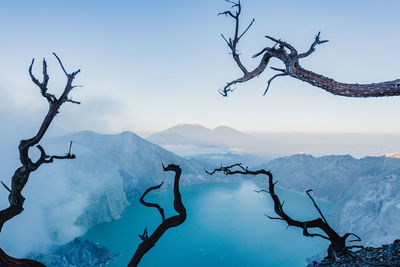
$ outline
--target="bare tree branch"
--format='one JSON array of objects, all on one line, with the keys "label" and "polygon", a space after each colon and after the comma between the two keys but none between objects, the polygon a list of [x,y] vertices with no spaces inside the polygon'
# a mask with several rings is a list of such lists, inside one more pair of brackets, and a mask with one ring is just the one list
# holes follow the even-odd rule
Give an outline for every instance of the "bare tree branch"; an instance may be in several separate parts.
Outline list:
[{"label": "bare tree branch", "polygon": [[75,101],[71,99],[67,99],[63,102],[69,102],[75,104],[82,104],[78,101]]},{"label": "bare tree branch", "polygon": [[265,216],[272,220],[285,220],[283,218],[279,217],[273,217],[266,214],[264,214]]},{"label": "bare tree branch", "polygon": [[248,26],[238,38],[238,40],[240,40],[242,36],[246,33],[253,24],[255,21],[254,17]]},{"label": "bare tree branch", "polygon": [[139,201],[140,201],[140,203],[147,207],[152,207],[156,208],[159,212],[161,216],[163,222],[164,220],[165,222],[165,216],[164,211],[159,205],[155,203],[151,203],[144,201],[144,198],[150,191],[158,189],[162,186],[164,182],[162,182],[162,183],[156,186],[151,187],[146,190],[141,197]]},{"label": "bare tree branch", "polygon": [[[328,223],[320,209],[316,203],[314,199],[311,195],[310,192],[314,191],[311,189],[310,189],[306,191],[306,193],[313,203],[314,207],[316,208],[318,212],[321,216],[323,220],[327,225]],[[360,239],[359,241],[361,241]]]},{"label": "bare tree branch", "polygon": [[143,198],[144,198],[146,194],[153,190],[158,189],[162,186],[163,182],[159,185],[152,187],[148,188],[141,197],[140,202],[144,205],[148,207],[154,207],[158,209],[160,213],[162,218],[162,222],[152,234],[148,236],[146,227],[143,234],[138,236],[141,238],[142,242],[138,245],[137,249],[128,266],[129,267],[137,266],[140,261],[145,254],[152,248],[165,232],[170,228],[175,227],[181,224],[185,221],[187,216],[185,207],[182,202],[179,186],[180,176],[181,178],[182,169],[177,165],[171,164],[166,167],[163,164],[163,171],[172,171],[175,173],[174,182],[174,187],[173,191],[174,195],[174,208],[178,214],[169,218],[165,219],[163,209],[157,204],[144,202]]},{"label": "bare tree branch", "polygon": [[267,190],[261,189],[263,190],[253,190],[257,193],[261,193],[262,192],[269,193],[269,191]]},{"label": "bare tree branch", "polygon": [[[60,59],[56,54],[56,53],[53,52],[53,54],[56,58],[60,65],[65,75],[68,77],[70,74],[68,74],[64,66],[63,65],[62,61]],[[79,70],[78,71],[79,73]]]},{"label": "bare tree branch", "polygon": [[312,44],[310,48],[307,52],[299,54],[298,56],[294,57],[293,61],[297,62],[296,61],[300,58],[303,58],[308,56],[315,51],[315,49],[316,45],[321,44],[328,42],[328,40],[320,40],[320,33],[319,31],[315,38],[315,40]]},{"label": "bare tree branch", "polygon": [[30,66],[29,69],[29,74],[33,82],[40,88],[42,96],[46,98],[50,104],[56,101],[57,100],[55,96],[52,94],[47,93],[48,89],[47,87],[49,78],[49,76],[47,72],[47,64],[45,59],[43,59],[43,64],[42,62],[43,68],[43,81],[42,83],[33,75],[32,70],[34,62],[34,60],[33,58]]},{"label": "bare tree branch", "polygon": [[286,70],[284,69],[272,67],[270,67],[271,69],[277,71],[282,72],[287,74]]},{"label": "bare tree branch", "polygon": [[72,143],[72,141],[71,140],[69,151],[66,155],[62,156],[53,155],[51,156],[47,155],[41,145],[37,145],[36,147],[40,150],[41,154],[40,158],[33,164],[33,170],[35,170],[39,167],[44,163],[52,163],[54,159],[73,159],[77,157],[73,154],[70,154],[71,147]]},{"label": "bare tree branch", "polygon": [[292,55],[296,56],[298,53],[296,49],[291,45],[286,42],[283,41],[279,39],[279,40],[274,38],[270,36],[265,36],[266,38],[271,40],[276,43],[282,45],[280,46],[285,47],[289,49],[292,54]]},{"label": "bare tree branch", "polygon": [[[68,98],[68,94],[74,87],[72,84],[79,70],[68,75],[61,61],[57,55],[53,53],[67,77],[66,85],[63,92],[59,98],[52,94],[48,93],[48,86],[49,76],[47,70],[47,64],[45,59],[43,59],[43,81],[41,82],[34,76],[32,71],[34,58],[30,65],[28,71],[33,83],[40,88],[42,96],[47,99],[49,106],[48,111],[42,122],[36,135],[28,139],[21,140],[18,147],[19,151],[19,157],[21,165],[15,172],[11,179],[11,188],[9,188],[2,182],[3,186],[9,191],[8,201],[10,206],[0,211],[0,232],[6,222],[19,214],[24,210],[23,205],[25,199],[22,195],[22,191],[28,181],[30,174],[36,170],[44,163],[51,163],[55,159],[74,159],[75,155],[71,154],[71,142],[69,152],[63,156],[50,156],[46,154],[44,148],[39,144],[54,118],[58,113],[61,106]],[[0,265],[5,264],[7,266],[44,266],[41,264],[30,260],[22,259],[21,260],[10,257],[1,250],[0,253]],[[40,158],[34,163],[29,156],[29,149],[35,146],[40,150]]]},{"label": "bare tree branch", "polygon": [[11,189],[5,184],[4,183],[2,180],[1,183],[6,190],[10,193],[11,193]]},{"label": "bare tree branch", "polygon": [[231,88],[231,86],[236,84],[245,82],[255,77],[257,77],[264,71],[267,66],[270,59],[272,57],[270,53],[265,53],[262,58],[259,64],[254,70],[250,72],[246,72],[242,77],[227,83],[223,89],[218,92],[223,96],[228,96],[228,92],[233,92],[235,90]]},{"label": "bare tree branch", "polygon": [[[226,11],[221,13],[234,18],[235,24],[235,33],[233,37],[228,39],[224,38],[232,52],[233,59],[243,73],[242,77],[227,83],[223,89],[219,91],[221,95],[228,96],[228,93],[234,91],[230,87],[236,84],[245,82],[258,76],[264,72],[270,58],[275,58],[281,61],[284,65],[286,75],[280,75],[272,77],[268,82],[267,90],[273,78],[281,76],[289,76],[308,83],[313,86],[318,87],[332,94],[349,97],[371,97],[394,96],[400,95],[400,79],[376,83],[364,84],[353,83],[353,84],[339,82],[335,80],[302,68],[299,63],[299,59],[304,58],[313,53],[318,45],[328,42],[328,40],[320,40],[320,31],[316,36],[308,51],[299,54],[295,48],[289,43],[270,36],[264,36],[275,43],[272,47],[266,47],[252,57],[254,58],[263,55],[261,62],[253,71],[248,71],[246,67],[242,63],[237,52],[237,46],[240,39],[254,23],[254,19],[242,34],[238,35],[241,9],[240,1],[233,4],[232,8],[239,10],[234,14],[230,11]],[[272,69],[282,72],[282,69]]]},{"label": "bare tree branch", "polygon": [[139,235],[141,234],[138,235],[142,241],[144,241],[148,239],[148,234],[147,225],[144,230],[143,234]]},{"label": "bare tree branch", "polygon": [[269,79],[267,83],[267,87],[266,90],[265,90],[263,95],[265,95],[267,92],[269,88],[272,81],[276,78],[282,76],[286,76],[289,74],[285,73],[280,73],[273,76],[273,77]]},{"label": "bare tree branch", "polygon": [[350,242],[360,242],[361,240],[361,238],[357,235],[353,233],[346,233],[344,236],[345,239],[347,240],[348,237],[353,236],[357,239],[347,241]]},{"label": "bare tree branch", "polygon": [[[244,74],[244,75],[249,74],[247,70],[241,62],[239,54],[237,52],[237,44],[242,36],[246,33],[253,24],[254,22],[254,18],[249,25],[243,32],[244,33],[239,34],[239,18],[241,11],[241,5],[239,0],[236,4],[236,2],[230,1],[225,1],[233,4],[231,8],[236,8],[237,10],[234,15],[231,11],[225,11],[218,14],[219,15],[228,15],[233,18],[234,18],[235,22],[235,30],[233,39],[229,37],[229,42],[222,34],[222,36],[228,45],[232,52],[232,56],[238,66]],[[224,88],[224,93],[228,92],[226,88]]]},{"label": "bare tree branch", "polygon": [[[241,163],[237,163],[232,165],[224,167],[221,166],[220,168],[216,169],[211,172],[210,172],[205,169],[204,169],[207,174],[212,175],[217,172],[223,172],[225,175],[232,174],[231,168],[236,167],[243,168]],[[244,170],[246,169],[241,169]]]},{"label": "bare tree branch", "polygon": [[[338,255],[343,255],[348,252],[348,247],[346,245],[346,239],[351,235],[356,237],[359,239],[353,241],[361,241],[361,239],[356,235],[352,233],[346,233],[345,235],[341,236],[329,225],[322,212],[309,192],[313,191],[308,189],[307,194],[312,201],[322,218],[305,221],[299,221],[292,218],[284,211],[283,206],[284,202],[281,202],[278,196],[275,192],[276,181],[274,182],[272,173],[263,169],[252,171],[238,163],[225,167],[218,168],[211,172],[207,171],[206,172],[211,175],[217,172],[222,172],[228,175],[234,174],[251,175],[264,175],[268,177],[268,191],[264,190],[260,190],[255,192],[268,192],[273,200],[275,213],[278,217],[269,216],[265,214],[268,218],[275,220],[283,220],[290,226],[294,226],[303,229],[303,235],[309,237],[319,237],[330,241],[331,243],[328,249],[328,255],[332,260]],[[326,234],[310,233],[309,229],[318,228]]]},{"label": "bare tree branch", "polygon": [[70,141],[69,149],[67,154],[71,154],[71,150],[73,141]]}]

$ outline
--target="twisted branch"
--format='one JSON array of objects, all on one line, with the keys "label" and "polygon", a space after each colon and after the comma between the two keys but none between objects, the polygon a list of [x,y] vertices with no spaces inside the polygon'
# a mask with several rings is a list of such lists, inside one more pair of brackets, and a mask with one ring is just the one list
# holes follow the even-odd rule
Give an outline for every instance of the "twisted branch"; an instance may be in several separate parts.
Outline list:
[{"label": "twisted branch", "polygon": [[320,31],[316,36],[308,51],[300,53],[290,44],[279,39],[269,36],[264,36],[275,44],[271,47],[266,47],[252,57],[254,58],[263,55],[259,65],[252,71],[248,71],[241,61],[237,50],[237,46],[240,40],[254,23],[254,18],[248,27],[244,30],[242,34],[239,34],[240,23],[241,5],[240,1],[236,2],[226,1],[233,4],[231,8],[236,10],[236,12],[231,11],[227,11],[219,13],[232,17],[235,22],[235,27],[234,36],[228,39],[222,35],[232,53],[234,61],[243,73],[243,76],[227,83],[223,89],[218,91],[221,95],[228,96],[228,93],[234,91],[231,86],[242,83],[257,77],[264,72],[269,62],[270,58],[275,58],[281,61],[285,65],[285,70],[272,68],[285,74],[278,74],[269,79],[264,95],[267,91],[270,85],[271,81],[277,77],[284,76],[289,76],[308,83],[316,87],[318,87],[332,94],[350,97],[371,97],[394,96],[400,95],[400,79],[390,81],[367,84],[351,84],[334,81],[335,80],[302,68],[299,63],[299,59],[307,57],[314,52],[317,46],[329,41],[327,40],[320,40]]},{"label": "twisted branch", "polygon": [[[158,189],[162,186],[164,182],[162,182],[162,183],[156,186],[151,187],[146,190],[141,197],[139,201],[140,201],[140,203],[147,207],[152,207],[156,208],[159,212],[161,216],[163,222],[164,220],[165,222],[165,216],[164,211],[159,205],[155,203],[151,203],[144,201],[144,198],[150,191]],[[147,232],[147,231],[148,230],[144,231]]]},{"label": "twisted branch", "polygon": [[145,254],[152,248],[165,232],[170,228],[175,227],[181,224],[185,221],[187,216],[185,207],[182,202],[179,186],[179,181],[181,176],[182,170],[178,165],[171,164],[166,167],[162,165],[164,171],[172,171],[175,173],[174,182],[174,187],[173,191],[174,195],[174,208],[178,214],[169,218],[165,219],[163,210],[158,204],[145,202],[143,199],[150,191],[161,188],[162,184],[149,188],[145,191],[139,202],[148,207],[153,207],[157,208],[160,213],[162,218],[162,222],[152,234],[148,237],[147,226],[145,229],[143,234],[138,236],[141,238],[142,242],[138,245],[137,249],[128,266],[129,267],[137,266],[140,261]]},{"label": "twisted branch", "polygon": [[[25,199],[22,195],[22,191],[28,181],[30,174],[39,168],[43,163],[51,163],[55,159],[74,159],[75,155],[71,153],[71,142],[70,145],[69,152],[63,156],[52,155],[52,156],[47,155],[43,147],[38,144],[42,139],[48,128],[58,112],[63,103],[68,102],[68,95],[74,87],[72,84],[76,76],[80,70],[70,73],[67,72],[58,56],[53,52],[67,78],[67,81],[64,90],[59,98],[52,94],[48,93],[48,87],[49,76],[47,70],[47,64],[45,59],[43,59],[42,68],[43,78],[42,83],[35,77],[32,70],[34,62],[34,58],[32,61],[28,69],[29,75],[34,84],[39,87],[41,94],[49,103],[49,109],[41,124],[37,133],[32,138],[21,140],[19,146],[18,146],[21,165],[15,172],[11,179],[11,188],[7,187],[2,181],[2,183],[9,193],[8,199],[10,206],[0,211],[0,232],[6,222],[19,214],[24,210],[23,205]],[[29,149],[35,146],[40,150],[40,158],[34,163],[29,156]],[[18,260],[10,257],[2,251],[0,252],[5,255],[0,257],[0,263],[7,265],[12,258],[14,266]],[[26,266],[26,260],[19,260],[19,264],[23,264],[20,266]],[[38,265],[28,265],[31,266],[44,266],[37,262]],[[33,264],[31,260],[29,264]]]},{"label": "twisted branch", "polygon": [[[344,255],[351,247],[346,246],[346,239],[350,236],[356,237],[357,239],[351,241],[362,241],[355,233],[346,233],[345,235],[341,236],[330,226],[314,199],[310,193],[313,190],[307,190],[307,194],[313,203],[314,206],[317,210],[321,217],[316,219],[305,221],[298,221],[289,216],[283,209],[284,202],[281,202],[275,191],[276,180],[274,183],[272,172],[262,169],[256,171],[252,171],[238,163],[225,167],[221,167],[210,172],[208,171],[205,172],[211,175],[217,172],[222,172],[227,175],[235,174],[250,175],[264,175],[268,177],[268,190],[262,190],[256,191],[257,193],[261,192],[265,192],[269,193],[273,201],[275,214],[279,217],[273,217],[265,214],[269,219],[278,220],[282,220],[286,222],[288,226],[294,226],[303,229],[303,235],[309,237],[319,237],[330,241],[331,243],[328,249],[328,256],[333,259],[340,255]],[[326,235],[322,235],[317,233],[310,233],[309,229],[317,228],[323,231]]]}]

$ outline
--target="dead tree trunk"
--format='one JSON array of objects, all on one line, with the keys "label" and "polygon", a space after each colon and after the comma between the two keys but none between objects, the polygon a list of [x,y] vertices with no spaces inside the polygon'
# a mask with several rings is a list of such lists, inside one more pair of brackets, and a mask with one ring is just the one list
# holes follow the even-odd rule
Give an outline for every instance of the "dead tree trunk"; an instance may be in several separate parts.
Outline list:
[{"label": "dead tree trunk", "polygon": [[252,57],[254,58],[262,56],[259,64],[254,70],[250,71],[242,64],[237,49],[238,42],[254,23],[254,18],[244,31],[240,33],[239,19],[241,11],[241,5],[240,0],[238,2],[226,1],[232,4],[232,8],[236,8],[236,11],[227,11],[218,13],[232,17],[235,21],[235,29],[233,38],[226,39],[224,35],[222,36],[230,49],[235,62],[243,73],[242,77],[227,83],[223,89],[219,91],[223,96],[227,96],[229,92],[233,91],[232,86],[236,84],[245,82],[259,76],[267,68],[270,58],[275,58],[279,60],[284,64],[284,68],[280,68],[270,67],[278,73],[268,80],[264,96],[267,91],[271,83],[275,78],[283,76],[290,76],[294,78],[308,83],[312,85],[323,89],[332,94],[349,97],[370,97],[393,96],[400,95],[400,79],[389,81],[367,84],[360,84],[356,83],[352,84],[339,82],[327,77],[305,69],[300,66],[299,59],[307,57],[314,52],[317,45],[328,42],[328,40],[320,40],[320,33],[317,34],[314,41],[307,52],[300,53],[291,45],[288,43],[269,36],[264,36],[276,44],[271,47],[266,47]]},{"label": "dead tree trunk", "polygon": [[[43,81],[41,82],[33,75],[32,70],[34,59],[33,59],[29,68],[29,74],[32,80],[39,88],[42,95],[49,103],[49,109],[36,135],[28,139],[21,140],[18,147],[19,151],[19,158],[22,166],[17,169],[11,179],[11,187],[8,187],[5,183],[1,182],[4,187],[9,193],[9,207],[0,211],[0,232],[6,222],[18,215],[24,210],[23,205],[25,199],[22,195],[22,191],[28,181],[30,174],[39,168],[43,163],[51,163],[55,159],[74,159],[75,155],[71,153],[71,141],[68,153],[61,156],[51,155],[47,155],[43,147],[39,143],[43,137],[54,118],[59,112],[60,107],[66,102],[81,104],[68,97],[71,90],[77,86],[72,85],[76,75],[81,71],[79,70],[68,74],[57,54],[53,53],[67,78],[66,85],[63,92],[59,98],[52,94],[48,93],[48,86],[49,76],[47,72],[47,64],[45,59],[43,59]],[[27,265],[26,260],[20,260],[10,257],[1,250],[0,257],[0,263],[8,264],[12,258],[13,266],[35,266],[31,262]],[[29,157],[29,149],[35,146],[40,152],[40,156],[38,160],[34,161]],[[37,266],[43,266],[41,264]]]},{"label": "dead tree trunk", "polygon": [[[346,241],[349,236],[353,236],[357,239],[348,241],[350,242],[362,241],[355,233],[346,233],[345,235],[341,236],[329,225],[322,212],[309,192],[313,190],[307,190],[308,197],[310,198],[321,217],[313,220],[305,221],[299,221],[292,218],[284,212],[283,205],[275,191],[275,186],[278,181],[274,182],[272,173],[263,169],[255,171],[252,171],[245,168],[240,164],[235,164],[230,166],[218,168],[211,172],[206,171],[206,173],[212,175],[217,172],[222,172],[226,175],[240,174],[245,175],[266,175],[268,178],[268,190],[255,191],[258,193],[263,192],[269,193],[274,203],[274,210],[278,217],[273,217],[266,215],[269,219],[283,220],[290,226],[301,228],[303,231],[303,235],[309,237],[313,237],[317,236],[330,241],[330,244],[327,251],[328,253],[328,257],[333,260],[347,253],[349,249],[362,246],[347,246]],[[325,235],[310,232],[308,231],[313,228],[317,228],[323,231]]]},{"label": "dead tree trunk", "polygon": [[179,188],[179,182],[182,170],[178,165],[171,164],[166,167],[163,164],[163,171],[171,171],[175,172],[173,194],[174,192],[174,208],[179,214],[165,219],[164,211],[157,203],[149,203],[144,201],[144,197],[152,190],[158,189],[162,186],[163,182],[159,185],[149,188],[145,191],[140,199],[140,203],[147,207],[152,207],[156,208],[159,212],[161,216],[162,222],[152,234],[148,237],[147,226],[145,229],[143,234],[139,236],[143,242],[139,244],[137,249],[128,266],[129,267],[137,266],[142,258],[156,243],[166,231],[170,228],[175,227],[183,223],[187,217],[186,210],[182,202],[181,196]]}]

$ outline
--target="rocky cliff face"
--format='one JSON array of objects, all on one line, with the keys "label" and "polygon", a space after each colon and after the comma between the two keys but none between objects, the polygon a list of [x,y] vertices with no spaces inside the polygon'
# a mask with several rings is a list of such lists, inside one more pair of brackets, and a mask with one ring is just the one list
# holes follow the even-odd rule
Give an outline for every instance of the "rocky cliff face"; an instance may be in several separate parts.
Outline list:
[{"label": "rocky cliff face", "polygon": [[[59,174],[80,183],[85,180],[82,193],[89,191],[88,204],[76,223],[88,229],[96,224],[118,219],[128,204],[142,194],[145,188],[158,184],[163,180],[164,173],[162,169],[162,164],[174,163],[179,165],[183,168],[182,184],[189,184],[201,182],[209,178],[205,176],[201,166],[180,157],[129,132],[125,132],[118,135],[101,135],[90,132],[81,132],[54,140],[54,148],[70,139],[74,141],[74,151],[77,155],[77,159],[73,162],[63,162],[57,166]],[[172,184],[172,180],[165,180],[166,185]]]},{"label": "rocky cliff face", "polygon": [[330,156],[316,157],[302,154],[276,159],[261,167],[271,169],[280,186],[293,190],[304,192],[308,189],[314,189],[313,193],[316,197],[328,200],[332,203],[331,213],[335,219],[334,223],[339,231],[346,232],[354,232],[361,236],[364,244],[375,246],[391,242],[399,237],[400,231],[398,224],[400,217],[400,159],[381,157],[368,157],[360,159],[356,159],[350,156]]},{"label": "rocky cliff face", "polygon": [[[86,172],[85,177],[102,191],[93,194],[91,204],[86,210],[84,216],[96,218],[92,223],[84,223],[89,227],[105,220],[109,219],[118,219],[122,211],[130,201],[135,200],[140,196],[147,187],[159,184],[162,180],[167,185],[172,185],[173,181],[164,179],[165,174],[162,168],[162,163],[166,164],[173,163],[180,165],[183,171],[182,178],[182,184],[185,185],[202,182],[206,181],[210,179],[203,171],[203,167],[193,162],[180,157],[158,146],[147,141],[132,133],[127,132],[117,135],[100,135],[90,132],[84,132],[61,138],[66,140],[70,138],[79,146],[84,148],[83,153],[76,152],[79,156],[77,161],[80,166],[79,171]],[[104,208],[103,212],[98,210],[99,207]],[[85,179],[81,175],[75,174],[82,179]],[[100,212],[99,216],[94,215]]]}]

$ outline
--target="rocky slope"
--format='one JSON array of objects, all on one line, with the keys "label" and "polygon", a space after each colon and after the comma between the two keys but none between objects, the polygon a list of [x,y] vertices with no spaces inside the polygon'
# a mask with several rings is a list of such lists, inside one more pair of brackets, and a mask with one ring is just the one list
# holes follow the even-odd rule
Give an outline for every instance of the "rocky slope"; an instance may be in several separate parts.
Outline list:
[{"label": "rocky slope", "polygon": [[313,195],[319,198],[329,200],[332,204],[331,216],[336,219],[333,223],[340,232],[354,232],[361,236],[363,244],[375,246],[391,242],[399,237],[400,229],[397,222],[400,221],[400,159],[381,157],[367,157],[360,159],[356,159],[350,156],[331,156],[315,157],[308,155],[300,154],[274,160],[261,167],[271,169],[280,186],[293,190],[304,192],[308,189],[314,189]]},{"label": "rocky slope", "polygon": [[353,267],[376,266],[400,266],[400,240],[396,239],[392,244],[384,245],[380,247],[375,248],[369,247],[352,252],[340,258],[335,261],[331,261],[326,259],[319,261],[314,261],[309,264],[308,267],[326,267],[330,266],[339,267]]},{"label": "rocky slope", "polygon": [[33,259],[42,263],[49,267],[89,267],[96,266],[100,267],[108,265],[114,258],[119,256],[111,254],[107,248],[98,245],[90,241],[79,238],[77,238],[72,241],[62,246],[57,246],[47,253],[43,254],[29,255],[28,258]]}]

